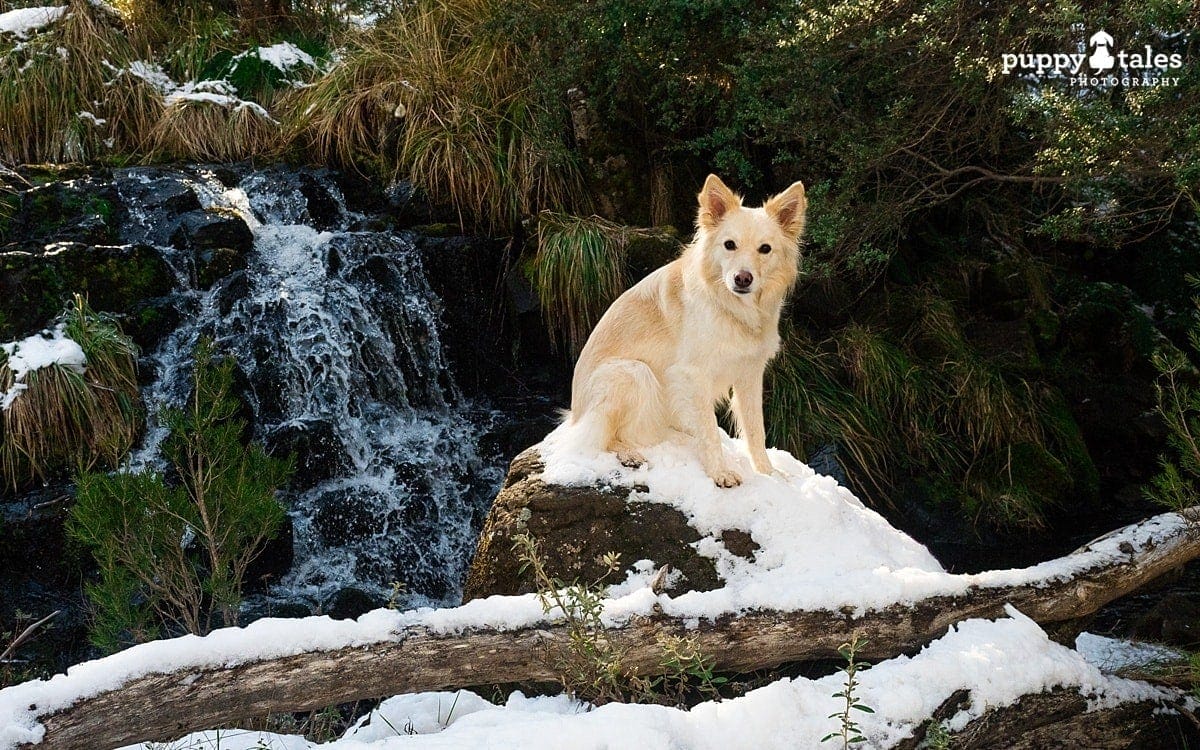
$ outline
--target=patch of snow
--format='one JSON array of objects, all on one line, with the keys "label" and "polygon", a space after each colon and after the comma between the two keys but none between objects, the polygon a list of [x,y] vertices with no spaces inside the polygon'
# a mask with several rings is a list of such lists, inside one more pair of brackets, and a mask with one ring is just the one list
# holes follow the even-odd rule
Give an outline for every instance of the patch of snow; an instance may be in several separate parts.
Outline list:
[{"label": "patch of snow", "polygon": [[269,64],[282,72],[287,72],[296,67],[300,66],[312,68],[319,68],[318,64],[314,58],[295,45],[289,42],[282,42],[266,47],[258,47],[236,55],[233,59],[237,60],[249,57],[256,57],[260,60]]},{"label": "patch of snow", "polygon": [[[680,748],[711,750],[820,747],[819,738],[838,728],[837,719],[828,717],[842,708],[842,701],[832,695],[843,688],[844,675],[840,672],[818,679],[782,679],[731,700],[703,703],[688,711],[653,705],[608,704],[596,708],[564,696],[529,698],[516,691],[499,707],[469,692],[416,694],[390,698],[348,730],[341,739],[325,743],[304,742],[301,737],[247,732],[239,738],[226,729],[218,746],[211,732],[198,733],[166,746],[166,750],[250,750],[257,742],[289,750],[386,750],[392,748],[493,749]],[[856,697],[875,712],[856,716],[868,748],[890,748],[911,735],[914,729],[958,689],[971,690],[971,705],[948,719],[947,728],[959,729],[991,708],[1008,706],[1025,694],[1056,688],[1073,689],[1088,697],[1093,708],[1131,701],[1154,701],[1171,697],[1167,691],[1139,682],[1106,676],[1075,652],[1051,641],[1037,624],[1010,608],[1008,620],[964,620],[913,657],[901,656],[860,672]]]},{"label": "patch of snow", "polygon": [[167,107],[178,106],[188,102],[202,102],[236,110],[248,109],[257,115],[269,121],[274,122],[267,110],[257,103],[239,98],[235,89],[228,81],[220,80],[188,81],[182,84],[175,83],[158,64],[136,61],[124,68],[118,68],[107,61],[103,62],[116,76],[131,75],[144,81],[154,88],[163,98],[163,104]]},{"label": "patch of snow", "polygon": [[107,124],[107,120],[103,118],[99,118],[93,113],[89,111],[81,111],[76,114],[81,119],[90,122],[93,126],[102,127]]},{"label": "patch of snow", "polygon": [[110,63],[105,62],[108,67],[118,73],[127,73],[144,81],[154,88],[161,95],[166,97],[176,89],[177,85],[163,69],[159,64],[139,60],[133,62],[127,67],[123,69],[118,69]]},{"label": "patch of snow", "polygon": [[79,344],[65,335],[64,328],[61,323],[51,331],[45,331],[18,341],[0,344],[0,348],[6,355],[5,364],[13,376],[13,383],[7,391],[0,392],[0,410],[7,410],[21,393],[28,388],[24,381],[28,372],[56,365],[81,373],[85,370],[86,358]]},{"label": "patch of snow", "polygon": [[22,8],[0,13],[0,33],[9,33],[20,39],[25,39],[33,32],[53,23],[63,17],[67,10],[67,6],[44,6],[38,7]]},{"label": "patch of snow", "polygon": [[1158,644],[1137,642],[1101,636],[1088,632],[1082,632],[1076,637],[1075,648],[1089,663],[1107,673],[1112,673],[1131,668],[1144,668],[1152,666],[1183,662],[1187,660],[1187,655],[1182,651]]}]

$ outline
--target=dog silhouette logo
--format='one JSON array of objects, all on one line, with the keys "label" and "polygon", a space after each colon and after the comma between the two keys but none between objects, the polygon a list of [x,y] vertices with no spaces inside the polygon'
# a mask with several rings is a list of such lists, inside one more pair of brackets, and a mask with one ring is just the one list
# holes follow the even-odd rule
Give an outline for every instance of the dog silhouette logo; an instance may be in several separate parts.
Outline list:
[{"label": "dog silhouette logo", "polygon": [[1111,69],[1114,65],[1115,59],[1109,49],[1114,43],[1114,38],[1104,30],[1100,30],[1089,38],[1089,45],[1095,49],[1088,60],[1090,67],[1097,72],[1103,72]]}]

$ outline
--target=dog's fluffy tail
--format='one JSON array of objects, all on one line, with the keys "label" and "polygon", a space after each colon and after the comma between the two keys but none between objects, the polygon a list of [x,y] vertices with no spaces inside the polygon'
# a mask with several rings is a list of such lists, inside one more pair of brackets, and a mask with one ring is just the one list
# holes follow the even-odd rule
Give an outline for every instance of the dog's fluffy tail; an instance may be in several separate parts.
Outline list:
[{"label": "dog's fluffy tail", "polygon": [[569,441],[572,447],[581,451],[600,452],[625,447],[640,448],[656,444],[666,437],[666,426],[669,420],[662,387],[654,373],[645,362],[631,359],[614,359],[599,365],[582,384],[581,392],[577,394],[575,411],[563,412],[564,421],[571,427]]}]

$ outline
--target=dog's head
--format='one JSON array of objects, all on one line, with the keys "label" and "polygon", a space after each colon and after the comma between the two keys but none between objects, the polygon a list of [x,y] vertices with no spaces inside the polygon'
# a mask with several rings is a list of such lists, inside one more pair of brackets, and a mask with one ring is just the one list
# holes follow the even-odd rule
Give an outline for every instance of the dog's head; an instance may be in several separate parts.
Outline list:
[{"label": "dog's head", "polygon": [[723,284],[731,294],[753,299],[766,292],[783,296],[796,280],[799,267],[799,241],[805,226],[807,204],[803,183],[797,182],[759,207],[749,209],[716,175],[709,175],[700,193],[696,243],[702,255],[706,277],[710,282]]}]

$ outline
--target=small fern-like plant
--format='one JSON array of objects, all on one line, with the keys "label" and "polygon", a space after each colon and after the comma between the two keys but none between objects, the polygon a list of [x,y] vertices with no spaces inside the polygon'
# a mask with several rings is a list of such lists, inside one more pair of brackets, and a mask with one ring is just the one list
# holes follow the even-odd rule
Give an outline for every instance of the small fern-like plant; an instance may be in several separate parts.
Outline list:
[{"label": "small fern-like plant", "polygon": [[514,547],[522,563],[521,571],[532,574],[544,613],[560,612],[568,628],[568,639],[553,655],[563,689],[575,697],[597,704],[616,702],[650,703],[683,706],[689,697],[720,698],[719,689],[728,679],[715,674],[715,661],[702,651],[696,638],[662,635],[657,640],[661,673],[655,676],[636,675],[625,668],[625,650],[611,638],[602,620],[608,577],[620,569],[619,555],[611,552],[600,559],[606,569],[597,580],[589,583],[576,581],[568,584],[547,572],[535,540],[528,533],[513,537]]},{"label": "small fern-like plant", "polygon": [[855,633],[850,640],[839,646],[838,651],[845,661],[845,665],[841,668],[846,677],[842,690],[833,694],[833,698],[842,698],[844,703],[841,711],[830,714],[828,718],[836,718],[840,724],[840,729],[821,738],[822,742],[838,739],[842,741],[843,749],[866,742],[853,712],[874,713],[874,710],[860,701],[855,693],[858,687],[858,673],[869,667],[868,663],[858,660],[857,655],[861,648],[867,644],[867,640]]}]

